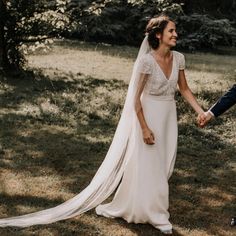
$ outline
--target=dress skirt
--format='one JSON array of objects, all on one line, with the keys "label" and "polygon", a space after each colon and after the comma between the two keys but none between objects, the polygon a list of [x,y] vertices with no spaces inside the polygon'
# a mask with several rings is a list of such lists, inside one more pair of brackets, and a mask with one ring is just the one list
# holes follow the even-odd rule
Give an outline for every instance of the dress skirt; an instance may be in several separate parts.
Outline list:
[{"label": "dress skirt", "polygon": [[111,218],[119,217],[124,219],[130,223],[149,223],[155,227],[162,230],[172,229],[172,225],[169,221],[169,214],[168,210],[169,204],[169,189],[168,180],[173,171],[176,156],[177,144],[177,120],[175,99],[171,96],[159,96],[144,94],[141,99],[144,116],[148,126],[154,134],[155,138],[155,145],[148,145],[144,143],[140,125],[136,116],[132,125],[132,129],[129,143],[132,144],[128,148],[127,154],[129,157],[122,179],[111,202],[97,206],[96,214]]}]

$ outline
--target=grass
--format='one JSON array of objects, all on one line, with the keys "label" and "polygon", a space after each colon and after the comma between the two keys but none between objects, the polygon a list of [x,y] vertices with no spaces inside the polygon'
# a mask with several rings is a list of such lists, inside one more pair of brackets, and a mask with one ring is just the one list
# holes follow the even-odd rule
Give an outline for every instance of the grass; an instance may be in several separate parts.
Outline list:
[{"label": "grass", "polygon": [[[29,54],[29,68],[34,70],[33,74],[29,73],[19,78],[1,76],[0,91],[0,132],[0,182],[0,212],[1,217],[13,216],[51,207],[63,202],[77,194],[88,185],[103,159],[111,141],[121,112],[134,59],[137,52],[137,48],[87,44],[71,41],[58,41],[52,48],[49,53]],[[190,108],[177,93],[177,97],[179,128],[179,140],[176,167],[170,182],[170,212],[176,235],[197,236],[209,235],[230,236],[235,234],[235,230],[229,226],[230,217],[235,214],[235,183],[234,179],[236,167],[235,159],[236,153],[236,108],[234,107],[218,119],[212,122],[204,129],[199,129],[195,123],[196,116]],[[150,225],[128,224],[121,219],[109,219],[97,216],[94,210],[75,218],[43,226],[35,226],[24,229],[10,228],[0,229],[0,235],[72,235],[135,236],[145,236],[158,235],[157,231]],[[235,55],[223,55],[199,54],[186,54],[187,66],[186,72],[189,84],[202,106],[206,109],[212,105],[236,80],[235,61]]]}]

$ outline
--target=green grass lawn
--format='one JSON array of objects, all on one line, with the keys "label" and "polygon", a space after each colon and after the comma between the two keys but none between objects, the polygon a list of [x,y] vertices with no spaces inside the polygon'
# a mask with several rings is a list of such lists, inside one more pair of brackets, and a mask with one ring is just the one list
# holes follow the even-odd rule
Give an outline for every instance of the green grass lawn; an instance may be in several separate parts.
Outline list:
[{"label": "green grass lawn", "polygon": [[[33,74],[29,73],[17,79],[1,75],[0,92],[0,131],[0,217],[13,216],[52,207],[76,195],[88,185],[103,159],[109,147],[121,112],[134,59],[137,52],[136,48],[117,46],[88,44],[70,41],[59,41],[54,44],[49,52],[28,55],[29,64],[27,68],[35,70]],[[178,152],[175,171],[170,181],[170,212],[176,235],[196,236],[211,235],[228,236],[235,235],[236,230],[229,226],[229,219],[236,214],[235,200],[236,186],[235,176],[236,164],[236,107],[232,108],[218,119],[210,123],[205,129],[201,129],[196,126],[196,115],[177,92],[179,132]],[[185,54],[187,66],[186,73],[189,85],[203,107],[207,110],[236,80],[236,61],[233,55],[198,54]],[[128,224],[121,219],[109,219],[98,216],[92,211],[75,218],[43,226],[35,226],[24,229],[8,228],[0,229],[0,236],[9,235],[83,235],[126,236],[141,235],[145,236],[158,235],[158,231],[149,225],[142,225]]]}]

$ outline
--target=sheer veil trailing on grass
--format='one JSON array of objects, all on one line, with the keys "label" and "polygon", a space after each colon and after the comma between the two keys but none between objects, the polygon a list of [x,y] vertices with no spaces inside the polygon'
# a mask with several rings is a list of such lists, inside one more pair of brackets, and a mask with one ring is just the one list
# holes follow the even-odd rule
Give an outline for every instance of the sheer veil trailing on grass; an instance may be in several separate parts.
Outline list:
[{"label": "sheer veil trailing on grass", "polygon": [[14,226],[19,227],[24,227],[41,224],[46,224],[77,216],[97,206],[110,196],[117,187],[123,175],[126,164],[130,157],[132,148],[134,144],[134,140],[129,138],[131,134],[132,124],[137,121],[134,104],[135,98],[135,94],[139,85],[139,74],[138,65],[140,58],[151,50],[146,36],[143,41],[133,68],[132,76],[130,81],[127,95],[122,113],[112,142],[104,160],[89,185],[80,193],[71,199],[55,207],[33,213],[15,217],[5,218],[0,220],[0,227]]}]

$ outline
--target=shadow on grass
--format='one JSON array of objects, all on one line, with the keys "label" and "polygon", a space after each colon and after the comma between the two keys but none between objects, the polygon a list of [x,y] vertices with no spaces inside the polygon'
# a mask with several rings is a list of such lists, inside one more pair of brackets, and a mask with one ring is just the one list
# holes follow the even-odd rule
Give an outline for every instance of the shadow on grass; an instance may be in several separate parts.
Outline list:
[{"label": "shadow on grass", "polygon": [[[63,178],[71,178],[72,180],[64,183],[66,191],[70,193],[77,194],[88,185],[103,159],[108,149],[122,108],[121,101],[114,100],[115,93],[108,94],[112,91],[126,90],[126,85],[119,81],[101,81],[96,79],[78,77],[70,78],[65,74],[61,75],[57,80],[53,80],[40,74],[37,78],[24,77],[19,79],[9,78],[1,81],[0,106],[2,110],[0,124],[1,133],[0,138],[2,149],[2,156],[0,160],[0,169],[14,173],[23,173],[27,176],[57,175]],[[191,109],[177,96],[178,109],[180,116],[189,115],[189,123],[179,123],[179,147],[175,171],[170,182],[170,205],[171,219],[175,225],[187,229],[200,229],[211,234],[222,235],[219,228],[229,232],[228,221],[235,211],[233,204],[235,183],[232,177],[236,175],[231,166],[232,159],[236,152],[235,143],[227,139],[227,135],[231,132],[229,128],[231,124],[224,121],[235,119],[235,108],[218,120],[209,124],[208,132],[201,130],[194,125],[194,120]],[[55,235],[102,235],[97,226],[89,226],[79,221],[68,220],[45,226],[37,226],[26,229],[1,229],[1,235],[27,235],[47,229]],[[3,193],[0,197],[4,208],[9,215],[19,215],[19,211],[13,206],[18,204],[30,207],[43,208],[53,207],[62,201],[58,199],[54,200],[29,196],[8,196]],[[136,224],[129,224],[121,219],[103,219],[107,222],[115,222],[140,236],[157,235],[157,230],[149,225]],[[217,92],[203,91],[197,95],[206,98],[211,105],[221,94]],[[58,110],[52,112],[39,107],[45,100],[51,102]],[[30,105],[40,108],[35,111],[21,111]],[[104,88],[104,93],[98,94],[96,88]],[[99,98],[100,105],[93,101],[94,97]],[[31,156],[38,152],[42,153],[35,158]],[[70,94],[73,98],[65,96],[63,94]],[[181,235],[177,231],[175,235]],[[94,213],[89,211],[88,215]],[[12,151],[9,157],[9,150]]]},{"label": "shadow on grass", "polygon": [[235,213],[235,196],[234,191],[236,182],[232,180],[236,174],[231,165],[236,153],[235,145],[229,143],[223,139],[221,140],[213,134],[206,134],[196,127],[184,125],[180,125],[179,128],[183,136],[179,139],[179,147],[175,169],[175,171],[170,183],[171,207],[172,217],[174,224],[185,228],[194,229],[200,229],[218,235],[225,235],[225,233],[221,233],[217,231],[217,227],[227,230],[232,230],[229,225],[230,219]]},{"label": "shadow on grass", "polygon": [[[95,226],[82,223],[82,222],[69,219],[70,220],[62,221],[56,223],[40,226],[34,226],[26,228],[21,229],[19,228],[8,228],[0,229],[1,233],[1,236],[7,236],[9,235],[14,236],[18,236],[43,235],[41,236],[48,235],[53,235],[58,236],[56,235],[65,236],[85,236],[89,235],[96,236],[100,236],[102,235],[99,230]],[[89,233],[89,232],[93,232],[94,233]]]},{"label": "shadow on grass", "polygon": [[[173,223],[184,228],[195,229],[202,229],[210,234],[219,235],[225,235],[233,230],[229,225],[232,216],[234,216],[236,211],[235,206],[235,190],[236,184],[233,180],[235,173],[235,164],[236,148],[235,143],[236,139],[235,132],[235,125],[236,107],[232,107],[229,111],[208,124],[206,128],[202,129],[198,128],[195,124],[195,117],[189,117],[188,122],[183,122],[179,124],[179,137],[178,152],[175,170],[170,182],[171,197],[170,202]],[[223,94],[220,92],[201,91],[198,96],[208,101],[208,108]],[[186,105],[182,98],[178,97],[178,112],[180,117],[191,113],[191,109]]]}]

